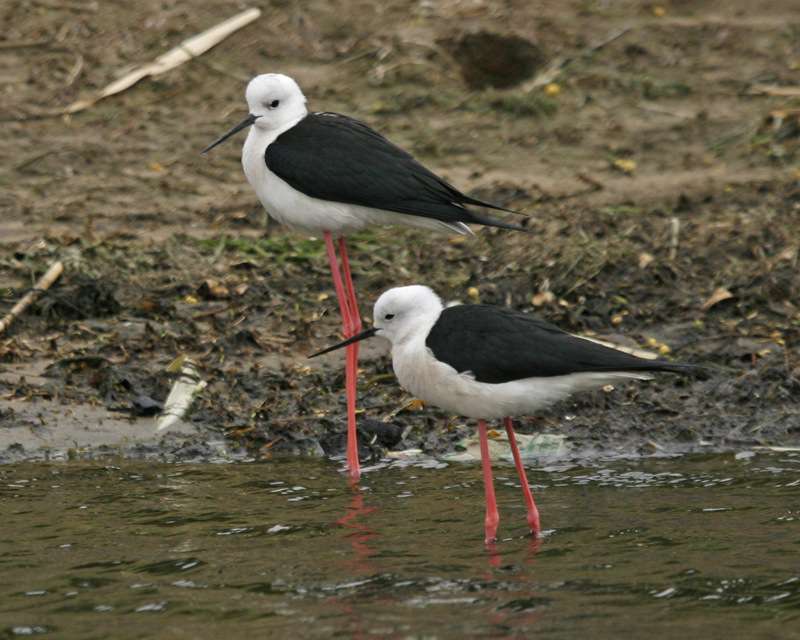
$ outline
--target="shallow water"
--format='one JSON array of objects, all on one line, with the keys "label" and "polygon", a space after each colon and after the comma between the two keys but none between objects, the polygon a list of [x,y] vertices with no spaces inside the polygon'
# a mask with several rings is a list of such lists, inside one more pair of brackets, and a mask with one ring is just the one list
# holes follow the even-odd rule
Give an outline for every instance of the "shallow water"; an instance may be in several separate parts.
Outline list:
[{"label": "shallow water", "polygon": [[0,637],[37,634],[61,638],[196,638],[228,633],[232,639],[258,632],[263,637],[369,637],[427,638],[494,637],[609,638],[631,637],[758,638],[800,637],[800,454],[744,454],[603,463],[588,467],[554,467],[529,471],[548,536],[536,543],[525,535],[524,508],[512,466],[496,466],[501,540],[492,551],[482,545],[482,488],[478,465],[436,463],[380,468],[365,474],[360,492],[351,491],[335,464],[322,461],[276,461],[260,464],[168,465],[139,462],[28,464],[0,467]]}]

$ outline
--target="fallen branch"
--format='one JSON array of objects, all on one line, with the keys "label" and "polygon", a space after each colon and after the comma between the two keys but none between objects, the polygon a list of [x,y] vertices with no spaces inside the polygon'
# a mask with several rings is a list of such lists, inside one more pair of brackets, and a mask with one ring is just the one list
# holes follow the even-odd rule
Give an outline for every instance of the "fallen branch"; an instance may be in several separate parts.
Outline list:
[{"label": "fallen branch", "polygon": [[72,114],[83,110],[93,105],[100,100],[128,89],[142,79],[148,76],[157,76],[173,69],[196,57],[201,55],[234,33],[259,17],[261,13],[259,9],[251,8],[207,30],[184,41],[177,46],[160,56],[150,63],[141,66],[108,85],[92,97],[76,101],[64,109],[63,113]]},{"label": "fallen branch", "polygon": [[37,282],[33,288],[19,300],[9,313],[0,320],[0,334],[2,334],[14,321],[21,314],[37,299],[40,293],[50,288],[63,272],[63,263],[57,260]]}]

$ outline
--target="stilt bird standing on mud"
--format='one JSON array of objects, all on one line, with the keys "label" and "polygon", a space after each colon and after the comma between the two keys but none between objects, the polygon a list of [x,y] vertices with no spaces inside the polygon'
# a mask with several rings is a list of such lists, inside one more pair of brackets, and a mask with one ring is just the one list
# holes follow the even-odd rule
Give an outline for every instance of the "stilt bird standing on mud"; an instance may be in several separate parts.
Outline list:
[{"label": "stilt bird standing on mud", "polygon": [[[307,112],[305,96],[292,78],[279,74],[264,74],[252,79],[245,90],[250,115],[205,149],[205,153],[242,129],[250,127],[242,152],[242,162],[246,177],[268,213],[278,221],[292,227],[323,235],[343,322],[343,334],[348,338],[358,334],[362,327],[344,238],[349,233],[371,225],[404,225],[460,234],[470,233],[467,223],[519,230],[518,226],[486,217],[468,210],[466,204],[508,211],[501,207],[467,196],[424,167],[411,156],[362,122],[340,114],[324,112]],[[355,419],[358,348],[354,342],[348,348],[346,359],[346,386],[348,422],[347,457],[350,474],[355,480],[360,476]],[[336,254],[337,243],[341,261],[341,267]]]},{"label": "stilt bird standing on mud", "polygon": [[487,543],[495,539],[499,520],[488,448],[487,419],[503,419],[526,503],[528,524],[534,536],[541,532],[539,516],[520,457],[511,417],[531,414],[578,391],[591,389],[626,379],[651,380],[650,372],[689,373],[695,366],[639,357],[568,333],[552,325],[529,315],[487,305],[461,305],[445,308],[437,294],[427,286],[414,285],[389,289],[375,303],[373,327],[311,356],[317,356],[373,336],[385,337],[390,341],[393,369],[402,387],[421,399],[455,414],[478,419],[486,502],[485,537]]}]

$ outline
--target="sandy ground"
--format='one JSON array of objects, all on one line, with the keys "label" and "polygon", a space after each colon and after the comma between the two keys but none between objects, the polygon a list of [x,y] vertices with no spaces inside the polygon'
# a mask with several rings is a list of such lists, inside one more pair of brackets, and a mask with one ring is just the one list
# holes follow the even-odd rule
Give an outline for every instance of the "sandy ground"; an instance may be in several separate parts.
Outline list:
[{"label": "sandy ground", "polygon": [[[132,452],[158,442],[152,416],[173,383],[166,366],[179,354],[194,357],[209,384],[183,427],[197,435],[171,438],[159,450],[203,457],[203,443],[224,441],[253,455],[342,453],[344,408],[340,357],[308,363],[304,355],[338,337],[338,314],[321,242],[268,224],[240,169],[240,137],[203,158],[197,151],[244,116],[244,82],[258,72],[281,71],[297,77],[313,109],[339,111],[364,119],[463,189],[527,213],[530,235],[481,230],[475,239],[447,238],[409,230],[372,230],[350,239],[365,318],[375,297],[391,284],[429,283],[448,299],[477,300],[534,312],[564,327],[707,366],[707,372],[685,381],[669,378],[582,396],[520,423],[521,431],[564,434],[575,451],[641,453],[800,444],[800,278],[797,271],[800,246],[800,97],[790,95],[800,68],[800,16],[792,0],[778,0],[754,9],[751,2],[535,2],[493,1],[285,2],[262,6],[264,16],[200,58],[72,116],[53,114],[243,7],[237,2],[140,2],[108,8],[104,2],[9,1],[0,10],[0,121],[0,310],[8,309],[57,258],[66,263],[65,275],[0,340],[0,447],[8,460],[34,455],[85,455],[105,444]],[[395,383],[385,354],[377,345],[364,352],[361,391],[364,456],[380,456],[386,448],[420,447],[430,453],[450,450],[472,425],[411,405]],[[475,87],[472,72],[483,65],[518,70],[517,49],[494,44],[482,32],[521,37],[538,57],[510,88]],[[483,45],[469,49],[458,44],[476,32]]]}]

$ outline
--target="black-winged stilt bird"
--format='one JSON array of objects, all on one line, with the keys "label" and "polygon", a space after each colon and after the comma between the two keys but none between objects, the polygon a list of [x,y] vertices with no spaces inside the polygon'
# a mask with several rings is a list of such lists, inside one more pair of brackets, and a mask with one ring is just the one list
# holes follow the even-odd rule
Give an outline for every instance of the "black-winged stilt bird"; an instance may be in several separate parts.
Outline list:
[{"label": "black-winged stilt bird", "polygon": [[[279,74],[264,74],[251,79],[245,91],[250,115],[205,149],[205,153],[242,129],[251,127],[243,147],[242,159],[245,175],[269,214],[284,225],[312,232],[322,232],[343,322],[343,335],[348,338],[359,333],[362,327],[344,237],[349,233],[371,225],[405,225],[461,234],[469,233],[468,223],[520,230],[518,226],[470,212],[464,205],[472,205],[507,211],[502,207],[467,196],[424,167],[411,156],[363,123],[343,115],[325,112],[307,112],[305,96],[292,78]],[[354,343],[346,353],[346,388],[348,421],[347,460],[351,476],[357,480],[359,473],[355,412],[358,350]],[[335,239],[338,244],[341,266],[337,260]]]},{"label": "black-winged stilt bird", "polygon": [[567,333],[548,323],[526,314],[487,305],[458,305],[445,308],[439,296],[427,286],[413,285],[389,289],[378,298],[374,308],[373,327],[310,356],[317,356],[373,336],[381,336],[390,340],[393,368],[401,386],[422,400],[456,414],[478,419],[486,503],[485,534],[487,543],[495,539],[499,521],[488,449],[487,420],[502,417],[526,502],[528,523],[535,536],[541,531],[538,511],[520,458],[511,417],[532,413],[575,392],[599,387],[626,379],[651,379],[650,372],[688,373],[695,366],[643,358]]}]

